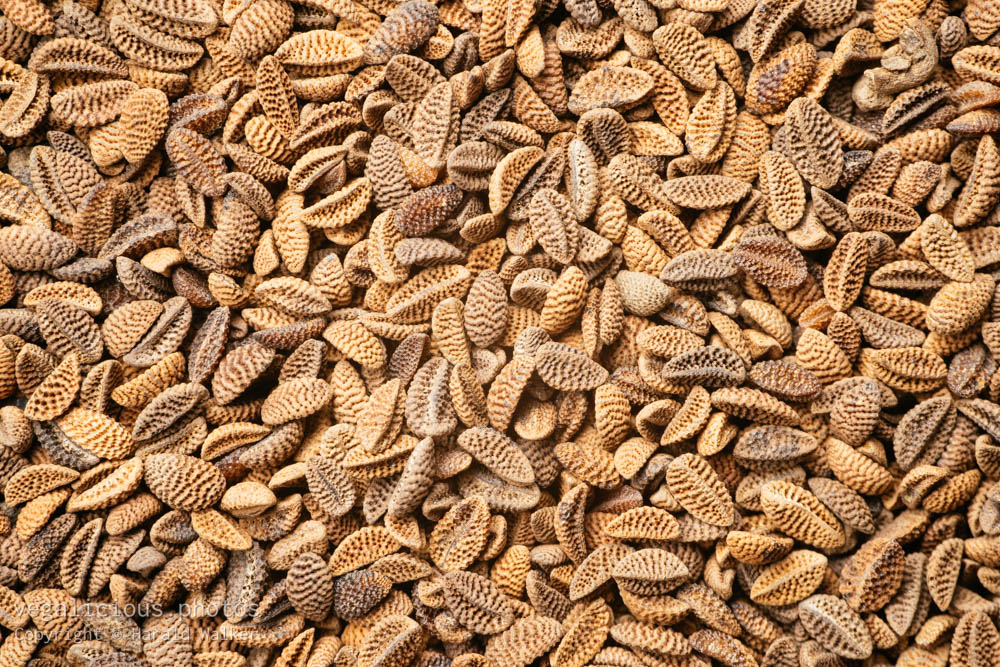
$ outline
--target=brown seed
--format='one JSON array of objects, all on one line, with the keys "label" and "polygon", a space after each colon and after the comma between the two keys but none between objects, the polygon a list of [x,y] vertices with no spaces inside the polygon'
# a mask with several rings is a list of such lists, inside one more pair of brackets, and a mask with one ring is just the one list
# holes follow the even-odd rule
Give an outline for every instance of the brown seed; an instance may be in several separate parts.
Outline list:
[{"label": "brown seed", "polygon": [[790,158],[800,174],[815,187],[827,189],[834,187],[841,176],[844,164],[840,138],[829,112],[809,97],[798,97],[789,105],[785,115],[790,153]]},{"label": "brown seed", "polygon": [[166,504],[176,509],[194,510],[207,508],[220,499],[225,489],[225,481],[220,471],[209,463],[193,457],[176,454],[156,454],[146,464],[146,481],[152,492]]},{"label": "brown seed", "polygon": [[671,494],[677,502],[695,517],[713,525],[730,526],[734,519],[734,510],[728,491],[704,458],[694,454],[684,454],[671,462],[666,471],[666,482]]},{"label": "brown seed", "polygon": [[438,523],[429,540],[429,548],[434,562],[444,570],[456,570],[468,567],[486,545],[489,515],[488,506],[482,498],[473,497],[453,506]]},{"label": "brown seed", "polygon": [[595,388],[608,379],[607,371],[589,359],[579,350],[560,343],[544,343],[536,353],[536,370],[543,381],[551,387],[561,390],[585,390]]},{"label": "brown seed", "polygon": [[444,601],[460,623],[472,631],[485,634],[495,634],[507,629],[515,620],[514,608],[501,590],[490,580],[470,572],[455,571],[446,573],[443,584]]},{"label": "brown seed", "polygon": [[458,437],[457,444],[497,475],[511,483],[524,485],[534,482],[534,473],[527,458],[514,442],[499,431],[488,427],[475,427],[466,430]]},{"label": "brown seed", "polygon": [[850,609],[844,601],[831,595],[817,594],[799,603],[800,618],[807,631],[812,636],[827,649],[841,656],[859,660],[871,654],[873,646],[870,634],[858,615]]},{"label": "brown seed", "polygon": [[714,67],[714,61],[710,48],[703,35],[686,23],[674,21],[663,25],[654,32],[653,40],[657,53],[665,65],[675,74],[696,90],[708,90],[716,83],[716,73]]},{"label": "brown seed", "polygon": [[625,67],[608,67],[595,70],[582,77],[574,87],[568,102],[569,110],[579,115],[596,108],[626,108],[640,101],[653,90],[653,78],[644,71]]},{"label": "brown seed", "polygon": [[544,655],[558,644],[565,631],[562,625],[554,619],[542,615],[520,619],[488,644],[486,655],[488,660],[499,667],[512,667],[529,664],[540,656]]},{"label": "brown seed", "polygon": [[903,574],[904,552],[895,540],[875,539],[868,542],[853,555],[847,566],[841,579],[840,590],[841,594],[852,608],[859,611],[870,611],[879,609],[892,598],[902,581]]},{"label": "brown seed", "polygon": [[811,493],[786,481],[772,481],[761,487],[761,503],[765,513],[783,532],[808,544],[822,548],[834,548],[844,543],[845,537],[843,528],[838,519],[823,506],[819,502]]}]

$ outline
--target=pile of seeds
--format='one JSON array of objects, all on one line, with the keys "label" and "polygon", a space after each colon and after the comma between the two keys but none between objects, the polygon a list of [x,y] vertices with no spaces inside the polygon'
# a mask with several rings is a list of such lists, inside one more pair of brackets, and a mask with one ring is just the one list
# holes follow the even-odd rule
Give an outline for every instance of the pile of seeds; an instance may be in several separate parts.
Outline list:
[{"label": "pile of seeds", "polygon": [[1000,208],[1000,3],[986,0],[412,0],[0,0],[0,664],[4,667],[527,667],[1000,666]]}]

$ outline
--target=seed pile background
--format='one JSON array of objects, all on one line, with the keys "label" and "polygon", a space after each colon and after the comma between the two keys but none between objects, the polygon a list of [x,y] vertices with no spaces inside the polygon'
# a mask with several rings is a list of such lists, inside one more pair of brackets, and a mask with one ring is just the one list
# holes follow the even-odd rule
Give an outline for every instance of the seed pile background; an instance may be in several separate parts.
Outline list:
[{"label": "seed pile background", "polygon": [[0,0],[0,554],[0,666],[579,667],[897,665],[911,667],[1000,666],[1000,305],[995,272],[1000,264],[1000,2],[991,0],[462,0],[82,0]]}]

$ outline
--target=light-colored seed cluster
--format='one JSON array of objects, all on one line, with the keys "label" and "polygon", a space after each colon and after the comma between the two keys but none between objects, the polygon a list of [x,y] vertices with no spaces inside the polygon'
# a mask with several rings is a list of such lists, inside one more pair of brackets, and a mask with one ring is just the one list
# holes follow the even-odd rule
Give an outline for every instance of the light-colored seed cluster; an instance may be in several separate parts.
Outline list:
[{"label": "light-colored seed cluster", "polygon": [[64,0],[0,1],[0,667],[784,667],[1000,665],[1000,153],[1000,3],[996,0]]}]

